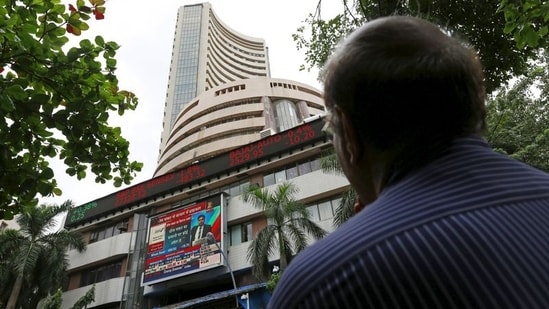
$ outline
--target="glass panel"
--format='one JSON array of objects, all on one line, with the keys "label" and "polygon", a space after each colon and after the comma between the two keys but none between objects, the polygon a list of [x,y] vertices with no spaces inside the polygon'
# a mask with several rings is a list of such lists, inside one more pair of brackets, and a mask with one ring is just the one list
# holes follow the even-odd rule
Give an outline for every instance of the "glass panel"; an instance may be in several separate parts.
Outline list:
[{"label": "glass panel", "polygon": [[249,187],[250,186],[250,182],[246,181],[247,182],[243,182],[239,187],[239,191],[240,190],[239,194],[243,194]]},{"label": "glass panel", "polygon": [[288,100],[285,99],[274,102],[276,114],[277,126],[279,129],[279,131],[283,131],[293,127],[297,125],[299,120],[297,116],[296,109],[294,103]]},{"label": "glass panel", "polygon": [[246,242],[252,240],[252,224],[250,223],[245,223],[244,225],[243,223],[242,234],[242,242]]},{"label": "glass panel", "polygon": [[100,240],[103,240],[105,237],[105,230],[103,229],[99,231],[97,235],[98,235],[97,238],[98,242]]},{"label": "glass panel", "polygon": [[233,197],[237,195],[239,195],[239,186],[237,185],[233,185],[229,190],[229,195],[230,193],[231,197]]},{"label": "glass panel", "polygon": [[311,172],[311,165],[309,161],[299,164],[298,169],[299,175],[303,175]]},{"label": "glass panel", "polygon": [[230,228],[230,241],[231,239],[230,245],[236,245],[241,243],[241,226],[239,225],[235,225]]},{"label": "glass panel", "polygon": [[113,236],[114,235],[113,231],[114,233],[115,226],[113,225],[108,227],[105,230],[105,238],[108,238]]},{"label": "glass panel", "polygon": [[310,162],[311,164],[311,171],[315,171],[320,169],[321,168],[320,165],[320,159],[316,158],[318,159],[315,159]]},{"label": "glass panel", "polygon": [[339,207],[342,200],[342,198],[336,198],[332,200],[332,205],[333,213],[335,214],[336,211],[338,207]]},{"label": "glass panel", "polygon": [[277,183],[281,183],[285,181],[286,181],[286,175],[285,170],[283,170],[275,173],[275,182]]},{"label": "glass panel", "polygon": [[264,176],[263,183],[264,186],[268,186],[272,185],[276,183],[275,181],[275,177],[274,173],[272,173]]},{"label": "glass panel", "polygon": [[310,219],[317,222],[320,221],[319,216],[318,208],[316,204],[311,206],[310,206],[306,208],[309,212],[311,215]]},{"label": "glass panel", "polygon": [[330,219],[333,217],[332,206],[331,208],[331,203],[330,201],[327,201],[323,202],[318,204],[318,205],[320,217],[320,220],[325,220]]},{"label": "glass panel", "polygon": [[298,175],[297,166],[293,167],[291,167],[286,170],[286,173],[287,179],[291,179],[297,177]]}]

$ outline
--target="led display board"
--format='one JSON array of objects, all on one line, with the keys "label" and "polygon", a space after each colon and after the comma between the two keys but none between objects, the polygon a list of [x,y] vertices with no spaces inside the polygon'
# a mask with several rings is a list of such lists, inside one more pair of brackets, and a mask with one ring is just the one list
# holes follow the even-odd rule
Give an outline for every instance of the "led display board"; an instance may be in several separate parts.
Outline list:
[{"label": "led display board", "polygon": [[147,253],[145,259],[145,265],[142,285],[149,285],[223,265],[225,261],[219,248],[223,248],[224,238],[224,218],[223,214],[224,200],[221,195],[216,195],[191,205],[169,211],[149,218]]},{"label": "led display board", "polygon": [[145,181],[70,210],[67,215],[65,226],[72,227],[89,220],[112,213],[168,193],[204,180],[210,177],[229,172],[253,163],[276,155],[283,152],[292,150],[324,139],[326,135],[322,132],[323,118],[315,120],[237,148],[214,157],[191,165],[185,168]]}]

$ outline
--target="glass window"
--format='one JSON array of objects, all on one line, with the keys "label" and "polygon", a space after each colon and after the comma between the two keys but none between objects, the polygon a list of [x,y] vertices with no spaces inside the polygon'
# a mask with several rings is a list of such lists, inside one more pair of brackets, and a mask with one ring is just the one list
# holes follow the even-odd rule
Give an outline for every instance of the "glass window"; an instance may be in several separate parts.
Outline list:
[{"label": "glass window", "polygon": [[318,159],[315,159],[310,162],[311,164],[311,171],[315,171],[320,169],[321,168],[320,165],[320,159],[316,158]]},{"label": "glass window", "polygon": [[336,198],[332,200],[332,206],[333,212],[335,215],[335,213],[337,209],[340,205],[342,200],[342,198]]},{"label": "glass window", "polygon": [[309,161],[305,162],[304,162],[298,165],[298,169],[299,175],[303,175],[311,172],[311,165]]},{"label": "glass window", "polygon": [[331,203],[330,201],[324,201],[326,202],[319,203],[318,206],[320,216],[320,220],[325,220],[333,218],[333,213]]},{"label": "glass window", "polygon": [[230,245],[237,245],[244,242],[251,241],[253,238],[252,222],[248,222],[247,223],[235,225],[235,226],[230,227]]},{"label": "glass window", "polygon": [[80,287],[115,278],[120,277],[121,269],[121,261],[119,261],[114,263],[106,265],[99,266],[94,268],[85,270],[80,273]]},{"label": "glass window", "polygon": [[318,209],[317,204],[309,206],[305,209],[307,209],[311,215],[310,219],[317,222],[320,221]]},{"label": "glass window", "polygon": [[283,170],[281,171],[275,172],[275,182],[277,183],[281,183],[285,181],[286,181],[286,175],[285,170]]},{"label": "glass window", "polygon": [[296,126],[299,122],[296,111],[296,107],[292,101],[285,99],[274,102],[277,125],[279,131],[283,131],[291,128]]},{"label": "glass window", "polygon": [[242,242],[245,242],[253,240],[252,224],[250,223],[246,223],[242,225]]},{"label": "glass window", "polygon": [[105,229],[103,229],[99,231],[98,234],[97,239],[98,241],[101,240],[105,239]]},{"label": "glass window", "polygon": [[246,181],[247,182],[243,182],[240,186],[240,194],[243,194],[249,187],[250,186],[250,182]]},{"label": "glass window", "polygon": [[230,246],[240,244],[242,241],[241,236],[242,232],[241,229],[241,225],[235,225],[230,228]]},{"label": "glass window", "polygon": [[274,173],[270,173],[270,174],[265,175],[263,179],[263,186],[268,186],[272,185],[276,183],[275,180],[275,175]]},{"label": "glass window", "polygon": [[115,227],[114,225],[110,225],[112,226],[108,226],[105,230],[105,238],[107,238],[112,237],[114,233]]},{"label": "glass window", "polygon": [[286,170],[286,175],[287,179],[291,179],[297,177],[298,175],[298,173],[297,166],[293,166],[295,167],[291,167]]},{"label": "glass window", "polygon": [[229,192],[228,192],[231,196],[232,197],[237,196],[235,195],[239,195],[240,191],[239,193],[239,186],[237,185],[232,185],[234,186],[230,187]]},{"label": "glass window", "polygon": [[94,231],[92,232],[91,232],[90,236],[89,243],[92,243],[98,241],[98,231]]}]

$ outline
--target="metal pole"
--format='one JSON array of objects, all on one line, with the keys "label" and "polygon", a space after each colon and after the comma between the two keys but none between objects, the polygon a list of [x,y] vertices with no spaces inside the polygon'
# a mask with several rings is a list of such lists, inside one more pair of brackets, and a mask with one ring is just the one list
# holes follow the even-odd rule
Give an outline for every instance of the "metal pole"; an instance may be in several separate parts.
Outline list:
[{"label": "metal pole", "polygon": [[234,274],[230,265],[229,260],[227,256],[223,250],[222,250],[211,232],[207,232],[207,237],[208,241],[213,242],[221,253],[224,258],[227,262],[227,266],[229,270],[233,285],[234,291],[234,295],[236,304],[235,308],[239,308],[239,304],[237,292],[237,288],[235,279]]}]

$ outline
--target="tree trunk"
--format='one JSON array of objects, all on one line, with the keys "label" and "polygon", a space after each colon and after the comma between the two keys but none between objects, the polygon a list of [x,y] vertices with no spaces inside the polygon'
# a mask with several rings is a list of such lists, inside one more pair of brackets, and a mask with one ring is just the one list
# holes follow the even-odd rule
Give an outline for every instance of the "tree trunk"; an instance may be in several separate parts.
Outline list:
[{"label": "tree trunk", "polygon": [[11,292],[7,305],[6,309],[15,309],[16,307],[17,301],[22,287],[23,281],[23,275],[19,274],[16,279]]},{"label": "tree trunk", "polygon": [[285,247],[283,245],[282,237],[282,233],[279,228],[278,233],[280,260],[279,259],[280,266],[280,270],[283,271],[287,267],[287,263]]}]

